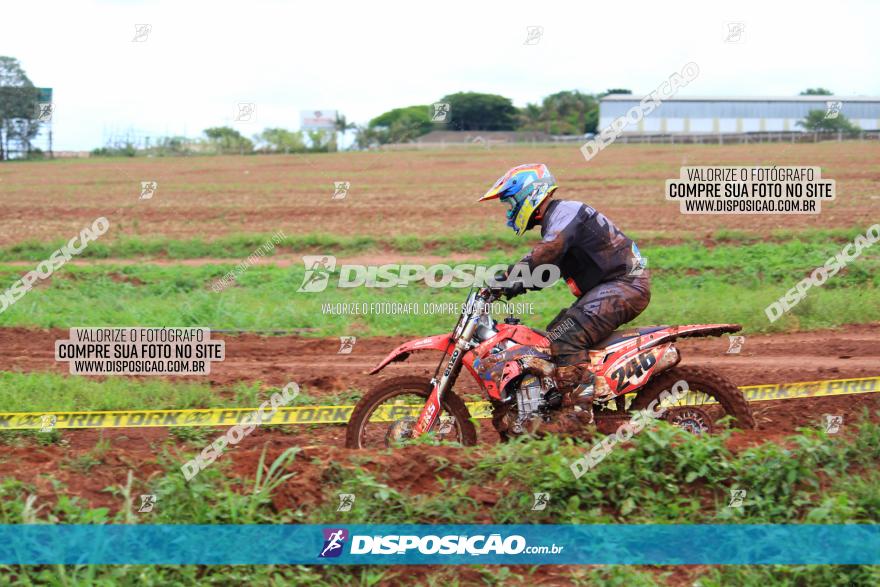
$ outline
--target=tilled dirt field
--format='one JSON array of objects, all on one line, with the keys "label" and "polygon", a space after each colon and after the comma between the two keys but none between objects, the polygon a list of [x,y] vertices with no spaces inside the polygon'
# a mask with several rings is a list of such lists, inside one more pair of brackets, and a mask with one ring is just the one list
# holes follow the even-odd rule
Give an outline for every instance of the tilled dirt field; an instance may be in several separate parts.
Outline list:
[{"label": "tilled dirt field", "polygon": [[[0,192],[4,200],[4,213],[0,221],[0,245],[5,246],[29,239],[48,241],[71,238],[97,217],[106,216],[113,227],[104,240],[124,236],[186,238],[284,230],[287,235],[321,232],[337,235],[384,236],[391,234],[446,235],[500,229],[498,204],[476,204],[476,199],[506,170],[519,163],[546,162],[560,181],[559,198],[588,201],[627,231],[655,231],[670,236],[701,236],[722,227],[761,234],[773,229],[852,227],[871,218],[877,205],[880,174],[875,165],[880,149],[876,141],[808,144],[682,145],[616,145],[586,164],[577,145],[350,153],[278,156],[61,160],[48,163],[7,163],[0,172]],[[789,166],[821,166],[823,177],[837,180],[837,200],[823,204],[821,215],[724,215],[681,215],[677,204],[663,199],[665,180],[678,177],[682,165]],[[154,198],[138,201],[141,180],[156,180],[159,186]],[[344,200],[332,201],[335,181],[349,181],[352,187]]]}]

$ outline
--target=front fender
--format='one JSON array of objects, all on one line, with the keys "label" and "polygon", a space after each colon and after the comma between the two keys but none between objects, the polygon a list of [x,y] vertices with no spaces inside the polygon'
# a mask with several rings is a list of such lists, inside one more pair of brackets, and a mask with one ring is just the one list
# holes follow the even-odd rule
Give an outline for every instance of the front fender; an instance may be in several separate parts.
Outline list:
[{"label": "front fender", "polygon": [[405,361],[412,352],[424,350],[439,350],[447,353],[451,353],[454,346],[449,334],[442,334],[406,342],[399,346],[389,353],[369,374],[376,374],[391,362]]}]

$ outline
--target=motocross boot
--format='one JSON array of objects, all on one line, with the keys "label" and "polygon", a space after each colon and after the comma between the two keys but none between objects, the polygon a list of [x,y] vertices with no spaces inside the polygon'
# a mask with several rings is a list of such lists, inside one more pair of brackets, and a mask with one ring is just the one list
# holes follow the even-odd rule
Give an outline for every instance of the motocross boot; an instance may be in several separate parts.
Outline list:
[{"label": "motocross boot", "polygon": [[584,412],[584,424],[594,424],[592,405],[594,396],[594,375],[590,369],[588,363],[574,365],[558,367],[556,372],[557,380],[563,388],[569,388],[569,397],[577,412]]},{"label": "motocross boot", "polygon": [[594,375],[591,370],[586,369],[580,383],[575,389],[572,394],[576,407],[586,412],[588,419],[588,424],[594,424],[593,411],[594,389]]}]

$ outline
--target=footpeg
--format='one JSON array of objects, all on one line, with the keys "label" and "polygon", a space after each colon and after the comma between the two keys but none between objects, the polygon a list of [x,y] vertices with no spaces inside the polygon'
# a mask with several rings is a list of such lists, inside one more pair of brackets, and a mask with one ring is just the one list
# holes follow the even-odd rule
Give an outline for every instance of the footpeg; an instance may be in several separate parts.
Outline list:
[{"label": "footpeg", "polygon": [[579,403],[585,400],[591,403],[593,399],[595,390],[593,383],[583,383],[578,386],[573,392],[573,396],[575,397],[575,401],[579,402]]},{"label": "footpeg", "polygon": [[590,424],[594,423],[593,412],[594,386],[592,381],[589,383],[582,383],[573,391],[571,396],[574,404],[574,409],[576,413],[582,413],[587,418],[583,420],[583,424]]}]

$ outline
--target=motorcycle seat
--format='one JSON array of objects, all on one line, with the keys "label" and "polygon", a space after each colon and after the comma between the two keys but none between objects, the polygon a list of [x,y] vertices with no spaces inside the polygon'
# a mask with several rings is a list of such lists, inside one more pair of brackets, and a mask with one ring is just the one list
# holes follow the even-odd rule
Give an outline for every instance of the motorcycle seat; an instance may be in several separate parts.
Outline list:
[{"label": "motorcycle seat", "polygon": [[652,333],[669,327],[665,325],[660,326],[655,326],[618,330],[614,331],[605,338],[592,345],[591,349],[595,350],[599,350],[620,342],[643,335]]}]

